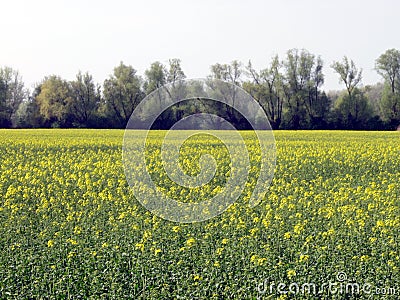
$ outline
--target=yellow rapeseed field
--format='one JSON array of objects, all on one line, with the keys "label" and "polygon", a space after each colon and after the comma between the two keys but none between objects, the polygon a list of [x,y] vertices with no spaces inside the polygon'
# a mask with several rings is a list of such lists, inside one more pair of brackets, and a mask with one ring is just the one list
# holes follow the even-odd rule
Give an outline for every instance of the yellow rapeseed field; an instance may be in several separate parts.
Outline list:
[{"label": "yellow rapeseed field", "polygon": [[[0,130],[0,299],[102,299],[254,299],[267,296],[267,292],[260,293],[259,284],[265,282],[312,282],[318,285],[337,280],[337,272],[345,272],[348,282],[368,283],[375,287],[393,287],[399,292],[400,244],[400,132],[275,131],[277,158],[274,178],[265,198],[253,209],[247,203],[257,172],[251,172],[243,195],[222,214],[207,221],[190,224],[175,223],[161,219],[145,209],[135,198],[127,183],[122,163],[121,152],[124,131],[115,130],[60,130]],[[163,174],[163,167],[156,150],[149,152],[149,170],[164,192],[184,202],[193,193],[201,199],[213,196],[225,183],[224,176],[229,174],[229,160],[222,145],[215,141],[202,140],[209,152],[218,158],[216,178],[204,191],[197,187],[193,192],[173,186]],[[197,174],[199,166],[189,156],[196,156],[196,149],[189,142],[182,151],[182,165],[189,175]],[[296,295],[297,299],[335,298],[327,293],[323,295]],[[271,296],[280,299],[294,297],[287,293],[277,293],[276,288]],[[242,133],[250,146],[254,142],[252,133]],[[156,132],[149,143],[156,145],[161,134]],[[385,299],[396,299],[393,295],[379,295]],[[344,295],[335,295],[336,299],[343,299]]]}]

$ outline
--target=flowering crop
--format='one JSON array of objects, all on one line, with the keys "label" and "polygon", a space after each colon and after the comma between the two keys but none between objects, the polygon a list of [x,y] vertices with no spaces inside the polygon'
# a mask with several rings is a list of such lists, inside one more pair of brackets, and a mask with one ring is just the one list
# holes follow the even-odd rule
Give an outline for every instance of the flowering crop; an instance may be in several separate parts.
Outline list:
[{"label": "flowering crop", "polygon": [[[252,163],[246,188],[240,198],[221,215],[204,222],[185,224],[170,222],[153,215],[137,202],[126,181],[121,158],[123,130],[2,130],[0,146],[0,298],[63,298],[202,299],[252,299],[258,296],[257,285],[261,280],[322,283],[339,271],[344,271],[356,281],[397,287],[400,267],[399,239],[400,219],[400,138],[397,132],[285,131],[275,132],[277,155],[275,176],[265,198],[253,209],[247,203],[257,165]],[[184,145],[180,161],[187,174],[194,176],[199,170],[194,158],[205,149],[218,160],[216,176],[209,185],[189,191],[174,185],[162,173],[162,163],[157,157],[157,150],[149,151],[155,158],[149,160],[152,177],[160,183],[160,189],[183,202],[194,196],[200,201],[217,193],[226,181],[224,176],[229,175],[229,159],[223,146],[216,141],[203,137],[204,148],[199,141]],[[249,148],[253,147],[252,133],[243,132]],[[156,144],[162,133],[154,132],[149,143]]]}]

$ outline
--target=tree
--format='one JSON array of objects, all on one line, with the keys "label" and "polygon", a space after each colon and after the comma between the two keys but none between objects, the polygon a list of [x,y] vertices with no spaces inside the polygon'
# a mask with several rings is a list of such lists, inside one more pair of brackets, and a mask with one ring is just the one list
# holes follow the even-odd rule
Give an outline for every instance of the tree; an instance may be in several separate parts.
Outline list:
[{"label": "tree", "polygon": [[165,68],[166,76],[167,91],[170,97],[175,100],[181,100],[187,98],[187,91],[186,84],[183,80],[187,77],[181,67],[181,59],[170,59],[169,62],[168,68]]},{"label": "tree", "polygon": [[9,67],[0,68],[0,127],[8,127],[12,126],[12,121],[16,112],[23,101],[26,100],[28,93],[26,89],[24,88],[24,84],[20,75],[19,72]]},{"label": "tree", "polygon": [[358,84],[361,83],[362,77],[362,69],[358,69],[353,61],[354,60],[349,60],[345,55],[342,61],[343,62],[334,62],[331,66],[334,70],[340,77],[339,81],[344,83],[349,97],[352,98],[353,94],[354,91]]},{"label": "tree", "polygon": [[46,77],[40,85],[40,93],[37,95],[36,100],[39,107],[40,114],[43,116],[45,122],[45,126],[58,127],[67,127],[71,125],[68,116],[68,110],[67,106],[73,96],[70,84],[65,80],[58,76],[52,75],[53,76]]},{"label": "tree", "polygon": [[310,128],[317,129],[325,128],[327,125],[326,119],[331,107],[331,102],[329,97],[327,97],[325,93],[321,91],[321,88],[324,83],[324,75],[322,71],[323,67],[323,62],[321,57],[315,58],[312,66],[310,79],[307,86],[308,92],[306,99],[305,104],[308,120],[310,123]]},{"label": "tree", "polygon": [[[247,120],[233,107],[246,106],[246,103],[240,103],[241,99],[237,99],[237,87],[241,87],[241,79],[243,72],[242,64],[239,61],[235,60],[228,64],[215,64],[210,67],[211,73],[208,77],[207,84],[214,94],[214,99],[222,99],[230,105],[225,105],[219,102],[213,101],[213,108],[216,114],[232,123],[239,129],[248,129],[249,125]],[[220,84],[219,80],[231,83],[231,85]],[[216,128],[220,127],[216,124]]]},{"label": "tree", "polygon": [[398,93],[393,93],[390,84],[386,83],[383,90],[382,97],[380,103],[380,108],[383,120],[388,122],[391,127],[396,127],[399,125],[400,119],[400,94]]},{"label": "tree", "polygon": [[263,109],[269,120],[273,129],[279,129],[282,119],[283,106],[282,85],[282,74],[280,73],[281,63],[277,55],[272,60],[272,61],[269,67],[258,72],[253,68],[250,60],[247,67],[248,74],[252,80],[243,83],[243,88],[255,98]]},{"label": "tree", "polygon": [[346,92],[341,95],[335,104],[334,112],[337,122],[337,127],[344,129],[366,129],[368,121],[372,119],[372,110],[369,104],[368,100],[363,92],[359,88],[353,89],[351,97]]},{"label": "tree", "polygon": [[362,90],[367,98],[370,104],[374,114],[383,117],[382,111],[381,110],[381,106],[382,96],[384,92],[385,87],[385,83],[377,82],[379,83],[364,86]]},{"label": "tree", "polygon": [[211,73],[210,78],[214,79],[221,80],[232,83],[232,84],[240,86],[240,80],[242,73],[242,64],[236,60],[235,60],[228,64],[221,64],[217,63],[213,65],[210,67],[211,71]]},{"label": "tree", "polygon": [[387,88],[385,88],[382,98],[380,107],[384,118],[392,123],[397,125],[400,120],[400,51],[395,49],[389,49],[379,57],[376,61],[376,69],[379,74],[384,78]]},{"label": "tree", "polygon": [[[208,84],[211,88],[217,94],[217,98],[222,97],[226,103],[230,103],[234,107],[236,103],[236,90],[235,86],[240,86],[240,78],[242,74],[242,66],[240,62],[235,60],[228,64],[215,64],[210,67],[211,73],[208,77]],[[230,85],[228,90],[222,89],[220,85],[218,84],[218,80],[224,81],[233,84]],[[233,111],[229,111],[228,113],[233,113]],[[222,86],[227,87],[226,84]]]},{"label": "tree", "polygon": [[340,78],[339,80],[345,84],[347,95],[347,97],[342,97],[342,100],[338,103],[338,107],[340,107],[340,115],[346,119],[345,124],[352,129],[360,128],[363,125],[359,124],[363,121],[364,114],[364,110],[366,98],[360,91],[357,87],[361,82],[362,78],[362,69],[358,69],[353,61],[344,56],[342,62],[334,62],[331,66]]},{"label": "tree", "polygon": [[142,78],[137,75],[137,71],[130,65],[126,65],[121,62],[119,66],[115,67],[112,75],[104,81],[103,87],[104,103],[108,114],[116,118],[118,128],[119,127],[125,127],[131,115],[136,107],[144,97],[145,93],[142,89]]},{"label": "tree", "polygon": [[8,127],[11,125],[11,121],[8,117],[7,107],[6,103],[7,93],[7,88],[6,84],[4,80],[1,75],[0,80],[0,128],[3,128]]},{"label": "tree", "polygon": [[163,86],[167,83],[167,72],[166,67],[162,64],[160,62],[156,61],[157,62],[152,63],[150,67],[150,68],[145,71],[145,77],[146,79],[144,84],[144,88],[147,95]]},{"label": "tree", "polygon": [[[156,91],[152,98],[153,102],[145,108],[146,114],[150,114],[153,112],[163,110],[163,106],[170,104],[177,100],[182,100],[186,98],[187,89],[185,88],[185,84],[182,80],[186,78],[181,66],[181,61],[178,59],[170,59],[167,67],[159,62],[155,62],[151,64],[150,68],[145,71],[145,77],[144,88],[148,96],[152,92]],[[167,110],[159,116],[154,125],[157,128],[161,128],[166,129],[173,125],[174,120],[180,119],[183,115],[185,110],[185,104],[181,103]],[[169,100],[171,103],[167,103]],[[159,89],[165,87],[161,90]]]},{"label": "tree", "polygon": [[169,67],[167,71],[166,78],[166,82],[171,84],[174,85],[178,82],[185,79],[187,77],[186,76],[182,69],[181,64],[181,60],[179,59],[174,58],[169,60]]},{"label": "tree", "polygon": [[293,129],[299,129],[305,126],[308,121],[307,118],[307,111],[306,100],[309,99],[309,112],[311,112],[312,102],[310,99],[310,88],[314,86],[312,82],[312,74],[315,61],[315,56],[306,50],[291,49],[287,52],[286,59],[283,63],[284,68],[283,89],[285,97],[286,111],[286,117],[289,127]]},{"label": "tree", "polygon": [[389,49],[379,57],[376,61],[375,67],[377,71],[388,83],[390,87],[392,93],[400,92],[400,51],[395,49]]},{"label": "tree", "polygon": [[67,100],[67,106],[68,112],[71,116],[74,127],[90,127],[90,122],[97,110],[100,102],[100,89],[93,81],[93,77],[87,71],[84,75],[80,72],[76,75],[76,79],[70,83],[71,92],[71,96]]},{"label": "tree", "polygon": [[43,117],[40,112],[40,107],[38,103],[37,98],[41,91],[41,84],[37,84],[34,88],[32,94],[24,104],[27,104],[21,108],[22,104],[19,109],[20,113],[19,114],[19,119],[17,123],[17,127],[32,128],[38,128],[44,126],[44,121]]}]

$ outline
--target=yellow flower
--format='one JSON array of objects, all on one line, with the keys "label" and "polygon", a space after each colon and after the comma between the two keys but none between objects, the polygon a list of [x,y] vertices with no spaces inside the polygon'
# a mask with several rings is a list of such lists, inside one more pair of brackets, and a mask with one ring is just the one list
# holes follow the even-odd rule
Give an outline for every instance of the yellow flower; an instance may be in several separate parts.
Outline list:
[{"label": "yellow flower", "polygon": [[290,239],[291,237],[291,233],[290,232],[286,232],[284,235],[285,240],[286,239]]},{"label": "yellow flower", "polygon": [[173,226],[172,229],[172,231],[176,233],[180,231],[181,230],[180,226]]},{"label": "yellow flower", "polygon": [[193,278],[194,281],[198,281],[202,280],[202,277],[199,275],[195,275]]},{"label": "yellow flower", "polygon": [[308,261],[309,257],[309,255],[300,255],[300,259],[299,260],[300,262],[304,262]]},{"label": "yellow flower", "polygon": [[[303,225],[301,224],[296,224],[294,227],[293,231],[298,235],[300,234],[303,229]],[[289,237],[290,239],[290,236]]]},{"label": "yellow flower", "polygon": [[291,269],[290,268],[287,272],[287,275],[289,279],[290,279],[295,276],[296,276],[296,274],[295,270]]},{"label": "yellow flower", "polygon": [[191,247],[195,244],[196,240],[192,237],[193,238],[189,238],[186,242],[186,245],[189,247]]},{"label": "yellow flower", "polygon": [[361,261],[364,262],[368,261],[369,257],[368,255],[362,255],[360,258]]},{"label": "yellow flower", "polygon": [[79,243],[75,240],[70,238],[68,238],[67,241],[68,242],[72,245],[76,245]]},{"label": "yellow flower", "polygon": [[79,235],[81,232],[81,228],[79,226],[75,226],[74,229],[74,234]]},{"label": "yellow flower", "polygon": [[217,247],[216,254],[217,255],[221,255],[224,249],[224,248],[219,247],[218,249]]},{"label": "yellow flower", "polygon": [[54,241],[53,240],[49,240],[47,243],[48,248],[49,247],[53,247],[54,245]]},{"label": "yellow flower", "polygon": [[250,231],[251,236],[255,236],[256,234],[259,230],[259,228],[252,228]]},{"label": "yellow flower", "polygon": [[136,243],[135,246],[136,249],[141,251],[142,253],[144,250],[144,244],[142,243]]},{"label": "yellow flower", "polygon": [[258,258],[258,256],[256,255],[252,255],[250,259],[250,261],[254,263]]}]

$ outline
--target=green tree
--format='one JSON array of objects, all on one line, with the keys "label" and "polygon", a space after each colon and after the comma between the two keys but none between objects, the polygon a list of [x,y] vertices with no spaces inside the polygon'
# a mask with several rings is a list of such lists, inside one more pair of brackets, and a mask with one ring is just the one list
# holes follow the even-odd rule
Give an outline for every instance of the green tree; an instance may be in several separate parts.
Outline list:
[{"label": "green tree", "polygon": [[282,75],[280,71],[282,65],[277,56],[274,56],[269,67],[258,72],[253,67],[250,60],[247,67],[248,74],[251,80],[243,83],[243,88],[256,99],[266,114],[270,122],[273,129],[279,129],[282,121],[283,104],[284,100],[282,93]]},{"label": "green tree", "polygon": [[400,122],[400,51],[395,49],[390,49],[378,57],[376,61],[376,69],[379,74],[384,78],[386,86],[382,95],[381,103],[380,107],[382,112],[382,115],[384,119],[389,121],[394,124],[398,125],[398,122]]},{"label": "green tree", "polygon": [[377,115],[382,118],[384,116],[383,115],[381,111],[381,102],[383,93],[385,88],[385,84],[381,82],[377,82],[379,83],[364,86],[363,89],[362,89],[370,104],[374,114]]},{"label": "green tree", "polygon": [[392,93],[400,92],[400,51],[395,49],[389,49],[384,53],[376,60],[376,64],[375,66],[378,73],[386,80],[390,87]]},{"label": "green tree", "polygon": [[351,129],[361,128],[362,126],[361,122],[365,121],[364,114],[366,110],[364,112],[365,102],[367,101],[365,95],[356,87],[361,83],[362,77],[362,69],[358,69],[353,61],[344,56],[342,62],[334,62],[331,66],[335,72],[339,75],[339,81],[344,83],[347,93],[346,97],[339,98],[336,106],[336,110],[344,125]]},{"label": "green tree", "polygon": [[[315,63],[315,56],[306,50],[291,49],[287,52],[286,59],[283,63],[284,68],[283,85],[283,89],[285,97],[286,120],[290,128],[295,129],[304,128],[308,124],[307,111],[310,115],[314,110],[313,101],[311,96],[313,91],[311,91],[315,84],[313,81],[313,70]],[[317,83],[317,91],[322,81],[322,80]]]},{"label": "green tree", "polygon": [[17,126],[27,128],[38,128],[44,126],[44,121],[43,117],[40,112],[40,107],[38,103],[37,98],[41,91],[41,84],[37,84],[34,88],[32,94],[28,99],[28,101],[24,102],[25,105],[21,105],[19,109],[18,115]]},{"label": "green tree", "polygon": [[181,66],[181,60],[176,58],[169,60],[169,64],[168,69],[166,72],[166,82],[171,84],[174,85],[178,82],[183,80],[187,77],[186,76]]},{"label": "green tree", "polygon": [[[155,91],[157,94],[153,95],[154,102],[145,109],[146,110],[145,114],[150,114],[155,110],[159,110],[163,105],[167,104],[166,101],[171,101],[181,99],[185,99],[187,90],[185,84],[182,80],[186,78],[181,66],[181,61],[178,59],[170,59],[167,67],[159,62],[155,62],[151,64],[150,68],[145,71],[145,76],[144,89],[147,95]],[[180,103],[159,116],[157,120],[154,124],[155,127],[160,128],[168,128],[175,122],[173,121],[182,118],[188,110],[184,103]],[[159,88],[164,87],[162,91]],[[163,93],[167,93],[168,97]]]},{"label": "green tree", "polygon": [[342,62],[334,62],[331,66],[334,70],[340,77],[339,81],[344,83],[348,94],[349,98],[352,98],[354,92],[358,84],[360,84],[362,79],[362,69],[358,69],[353,61],[354,60],[349,60],[345,55]]},{"label": "green tree", "polygon": [[39,107],[40,114],[42,115],[46,126],[57,127],[66,127],[71,125],[68,116],[68,103],[72,101],[71,99],[73,95],[70,84],[65,80],[56,75],[52,75],[44,79],[40,86],[40,93],[37,95],[36,100]]},{"label": "green tree", "polygon": [[173,99],[185,99],[187,95],[186,96],[187,91],[185,82],[183,80],[187,77],[181,67],[181,60],[175,58],[169,60],[168,68],[166,68],[166,83],[170,85],[168,85],[168,90],[169,96]]},{"label": "green tree", "polygon": [[380,108],[383,120],[388,122],[392,126],[398,126],[400,121],[400,94],[396,92],[394,94],[392,91],[391,86],[387,83],[386,83],[383,90],[382,97],[380,103]]},{"label": "green tree", "polygon": [[[152,96],[152,103],[148,102],[146,107],[142,111],[143,116],[148,116],[154,113],[159,111],[163,111],[163,106],[168,99],[165,96],[162,89],[162,91],[159,89],[164,86],[167,82],[167,71],[166,66],[157,61],[151,64],[150,68],[145,71],[145,80],[143,86],[146,96],[154,92],[157,93]],[[170,114],[164,113],[154,122],[153,127],[161,129],[166,129],[172,118],[172,112],[169,111]]]},{"label": "green tree", "polygon": [[150,68],[145,71],[145,77],[146,79],[144,83],[144,88],[147,95],[163,86],[167,83],[167,71],[165,66],[161,63],[157,61],[153,63],[152,63],[150,67]]},{"label": "green tree", "polygon": [[112,75],[104,81],[103,88],[104,102],[107,114],[110,115],[116,119],[118,127],[125,127],[131,115],[136,107],[140,102],[144,98],[145,94],[142,88],[142,78],[137,75],[137,71],[130,65],[126,65],[121,62],[119,66],[115,67]]},{"label": "green tree", "polygon": [[7,91],[6,83],[4,82],[3,78],[0,77],[0,128],[9,127],[11,124],[11,120],[9,120],[8,115],[8,111],[6,103]]},{"label": "green tree", "polygon": [[12,121],[21,103],[27,99],[28,93],[24,86],[24,84],[20,75],[19,72],[9,67],[0,68],[0,127],[8,127],[13,126]]},{"label": "green tree", "polygon": [[341,95],[335,103],[334,112],[339,128],[348,129],[362,129],[367,128],[368,121],[372,119],[373,115],[371,107],[364,93],[360,89],[356,88],[352,90],[351,98],[346,92]]},{"label": "green tree", "polygon": [[326,120],[329,113],[331,107],[331,103],[330,99],[321,89],[322,85],[324,84],[323,63],[322,59],[319,57],[315,57],[311,71],[310,81],[309,79],[307,86],[308,93],[305,101],[305,105],[307,116],[308,121],[310,124],[310,128],[318,129],[322,128],[326,128],[327,124]]},{"label": "green tree", "polygon": [[76,75],[76,79],[70,83],[71,95],[67,100],[67,106],[68,112],[71,116],[74,127],[91,127],[90,121],[91,122],[98,109],[100,102],[100,87],[95,84],[92,76],[87,71],[84,75],[80,72]]},{"label": "green tree", "polygon": [[210,67],[211,71],[210,79],[214,79],[221,80],[231,83],[235,85],[240,86],[240,82],[241,76],[243,72],[242,69],[242,65],[239,61],[235,60],[228,64],[221,64],[217,63],[213,65]]},{"label": "green tree", "polygon": [[[249,125],[247,120],[233,107],[246,106],[246,103],[240,103],[241,99],[237,99],[237,87],[241,87],[242,85],[243,66],[239,61],[235,60],[228,64],[215,64],[210,67],[211,73],[208,77],[207,85],[210,87],[214,94],[214,99],[223,99],[228,105],[215,101],[209,102],[208,106],[211,106],[208,111],[214,111],[216,114],[232,123],[239,129],[248,129]],[[228,86],[219,84],[218,79],[233,84]],[[218,128],[217,124],[216,128]]]}]

